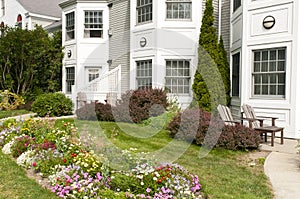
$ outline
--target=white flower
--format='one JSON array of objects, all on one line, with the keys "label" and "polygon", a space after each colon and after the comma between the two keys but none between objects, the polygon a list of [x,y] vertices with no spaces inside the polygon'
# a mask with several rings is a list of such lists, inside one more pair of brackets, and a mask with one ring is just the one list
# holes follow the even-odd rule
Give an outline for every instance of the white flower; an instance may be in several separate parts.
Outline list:
[{"label": "white flower", "polygon": [[3,146],[2,151],[4,154],[11,154],[11,146],[13,145],[14,141],[13,139],[12,141],[8,143]]},{"label": "white flower", "polygon": [[139,183],[141,184],[142,187],[144,184],[144,182]]},{"label": "white flower", "polygon": [[153,180],[156,181],[157,181],[157,177],[153,177]]}]

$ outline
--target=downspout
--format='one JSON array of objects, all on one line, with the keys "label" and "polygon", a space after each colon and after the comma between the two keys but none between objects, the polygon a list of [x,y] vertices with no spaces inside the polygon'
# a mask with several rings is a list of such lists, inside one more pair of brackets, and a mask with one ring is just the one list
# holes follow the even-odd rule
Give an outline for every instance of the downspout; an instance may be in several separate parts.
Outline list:
[{"label": "downspout", "polygon": [[221,34],[221,26],[222,12],[222,0],[219,0],[218,7],[219,11],[218,15],[219,13],[218,28],[218,40],[220,40]]}]

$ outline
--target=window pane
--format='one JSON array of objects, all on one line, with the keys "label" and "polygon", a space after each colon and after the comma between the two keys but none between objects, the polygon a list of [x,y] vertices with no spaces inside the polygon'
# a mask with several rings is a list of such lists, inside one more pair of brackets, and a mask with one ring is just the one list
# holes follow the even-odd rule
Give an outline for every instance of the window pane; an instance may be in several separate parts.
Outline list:
[{"label": "window pane", "polygon": [[254,61],[260,61],[260,52],[254,52]]},{"label": "window pane", "polygon": [[268,62],[262,62],[262,65],[261,72],[267,72],[268,70]]},{"label": "window pane", "polygon": [[262,77],[262,84],[267,84],[268,82],[268,74],[263,74]]},{"label": "window pane", "polygon": [[280,59],[285,60],[285,50],[278,50],[278,59],[280,60],[282,60]]},{"label": "window pane", "polygon": [[268,91],[268,85],[262,85],[262,95],[268,95],[269,94]]},{"label": "window pane", "polygon": [[270,84],[274,84],[277,83],[277,75],[275,74],[270,74]]},{"label": "window pane", "polygon": [[260,85],[255,85],[254,88],[254,94],[256,95],[260,95],[261,93]]},{"label": "window pane", "polygon": [[275,85],[271,85],[270,88],[270,95],[276,95],[276,86]]},{"label": "window pane", "polygon": [[283,85],[279,85],[278,88],[278,95],[285,95],[285,86]]},{"label": "window pane", "polygon": [[254,72],[260,72],[260,63],[258,62],[259,63],[254,63]]},{"label": "window pane", "polygon": [[270,60],[276,60],[276,50],[271,50],[270,53]]},{"label": "window pane", "polygon": [[278,61],[278,69],[276,70],[281,71],[285,71],[285,61]]},{"label": "window pane", "polygon": [[262,54],[262,61],[268,60],[268,51],[263,51]]},{"label": "window pane", "polygon": [[280,84],[284,84],[285,82],[285,73],[280,73],[282,74],[278,74],[278,83]]},{"label": "window pane", "polygon": [[254,83],[257,84],[261,83],[261,75],[255,75],[254,78]]},{"label": "window pane", "polygon": [[269,71],[276,71],[276,63],[277,62],[273,61],[269,63]]}]

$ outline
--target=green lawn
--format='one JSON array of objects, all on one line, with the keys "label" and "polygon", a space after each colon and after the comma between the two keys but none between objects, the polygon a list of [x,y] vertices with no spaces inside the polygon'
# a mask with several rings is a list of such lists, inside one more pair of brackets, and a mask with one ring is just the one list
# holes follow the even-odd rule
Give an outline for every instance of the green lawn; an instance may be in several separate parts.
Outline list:
[{"label": "green lawn", "polygon": [[20,167],[11,159],[6,155],[5,156],[0,149],[0,161],[1,159],[0,166],[0,199],[16,199],[14,198],[23,199],[46,199],[57,198],[55,194],[43,188],[37,183],[32,179],[28,178],[25,171]]},{"label": "green lawn", "polygon": [[[242,199],[273,198],[273,194],[267,178],[264,173],[262,164],[252,167],[250,167],[246,161],[243,161],[243,157],[248,154],[245,152],[237,152],[225,150],[212,150],[208,155],[203,158],[199,158],[199,153],[202,147],[192,144],[190,145],[185,142],[175,141],[169,138],[165,130],[149,129],[141,128],[141,125],[127,124],[122,123],[118,125],[115,123],[107,122],[80,121],[71,119],[66,119],[62,120],[58,120],[55,125],[59,126],[65,122],[73,122],[82,135],[91,135],[96,136],[96,146],[108,145],[124,149],[135,148],[139,151],[149,152],[151,154],[155,154],[162,160],[173,160],[183,166],[191,172],[198,175],[203,188],[202,192],[209,198],[225,199],[234,198]],[[0,152],[0,180],[0,198],[55,198],[55,196],[42,188],[32,180],[27,178],[23,169],[22,169],[8,157]]]},{"label": "green lawn", "polygon": [[23,109],[21,110],[1,110],[0,113],[0,119],[9,117],[16,116],[24,114],[30,113],[32,112]]},{"label": "green lawn", "polygon": [[[80,121],[76,120],[75,125],[79,128],[79,132],[89,133],[93,135],[97,135],[98,145],[109,144],[123,149],[136,148],[140,151],[149,152],[153,153],[158,152],[160,158],[171,159],[175,159],[175,163],[178,163],[199,176],[200,181],[203,186],[204,193],[210,198],[218,198],[222,199],[231,198],[247,199],[266,198],[274,198],[267,177],[265,176],[262,164],[252,167],[249,166],[248,162],[243,161],[243,157],[248,154],[245,152],[237,152],[225,150],[212,150],[208,155],[203,158],[199,158],[200,147],[194,144],[186,145],[186,142],[174,141],[168,137],[166,130],[157,131],[158,133],[148,138],[137,138],[140,137],[145,137],[149,131],[144,131],[139,125],[125,124],[124,123],[117,125],[111,122],[104,122]],[[183,151],[182,156],[176,156]],[[158,151],[165,148],[164,152]],[[150,135],[154,134],[150,130]],[[58,121],[60,124],[62,121]]]}]

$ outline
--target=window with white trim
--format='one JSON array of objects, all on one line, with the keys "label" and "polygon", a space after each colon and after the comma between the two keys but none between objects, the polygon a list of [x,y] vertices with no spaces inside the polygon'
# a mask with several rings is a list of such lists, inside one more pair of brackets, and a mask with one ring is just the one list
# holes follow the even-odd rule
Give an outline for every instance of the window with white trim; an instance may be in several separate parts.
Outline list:
[{"label": "window with white trim", "polygon": [[285,97],[286,75],[286,48],[272,48],[274,49],[269,49],[257,50],[253,51],[254,58],[252,78],[253,78],[253,96],[268,96]]},{"label": "window with white trim", "polygon": [[76,84],[75,83],[75,67],[66,67],[66,93],[69,94],[72,92],[72,85]]},{"label": "window with white trim", "polygon": [[144,60],[140,61],[136,61],[136,69],[137,75],[136,73],[137,88],[152,87],[152,60]]},{"label": "window with white trim", "polygon": [[136,6],[137,12],[137,23],[141,23],[145,22],[152,21],[152,0],[137,0],[137,8]]},{"label": "window with white trim", "polygon": [[191,0],[166,0],[166,4],[167,8],[166,13],[166,18],[169,19],[191,19],[191,12],[192,4]]},{"label": "window with white trim", "polygon": [[75,39],[75,13],[73,12],[66,14],[66,40],[70,40]]},{"label": "window with white trim", "polygon": [[165,79],[166,83],[165,85],[167,90],[173,93],[182,94],[189,94],[190,92],[190,62],[186,60],[166,60],[166,77]]},{"label": "window with white trim", "polygon": [[87,38],[94,38],[92,37],[102,38],[103,36],[103,12],[101,11],[85,11],[85,15],[84,32],[84,37]]},{"label": "window with white trim", "polygon": [[85,66],[86,75],[88,82],[90,82],[99,77],[100,77],[100,74],[102,69],[101,67],[91,66],[87,66],[86,68]]}]

